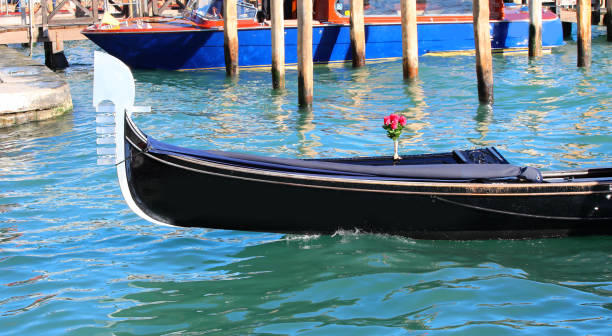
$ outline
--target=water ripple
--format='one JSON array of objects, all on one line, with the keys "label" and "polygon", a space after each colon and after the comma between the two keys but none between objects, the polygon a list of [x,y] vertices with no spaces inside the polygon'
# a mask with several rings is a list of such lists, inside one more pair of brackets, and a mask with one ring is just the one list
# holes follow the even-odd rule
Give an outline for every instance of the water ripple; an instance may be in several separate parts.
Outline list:
[{"label": "water ripple", "polygon": [[[0,334],[90,335],[95,334],[147,335],[170,334],[278,334],[325,335],[360,334],[411,335],[460,334],[605,335],[610,328],[612,305],[612,242],[608,237],[476,242],[431,241],[340,231],[333,235],[282,235],[233,231],[158,227],[138,219],[122,201],[113,166],[97,165],[96,114],[91,106],[92,46],[88,41],[66,42],[70,66],[64,73],[70,83],[75,107],[73,113],[51,120],[0,130]],[[286,91],[271,90],[268,71],[241,71],[238,81],[228,80],[222,71],[180,72],[135,71],[138,105],[152,105],[152,112],[137,114],[136,121],[147,133],[170,143],[198,148],[213,148],[290,157],[388,155],[392,148],[381,127],[382,116],[399,112],[408,118],[408,126],[401,139],[401,151],[411,153],[496,145],[510,161],[550,169],[608,165],[612,160],[612,98],[609,93],[612,71],[608,43],[596,33],[593,40],[593,65],[590,70],[576,69],[574,42],[534,61],[523,55],[494,57],[495,103],[490,108],[477,103],[473,57],[421,57],[418,81],[403,83],[400,62],[380,62],[355,70],[349,66],[315,67],[315,102],[312,109],[297,109],[297,71],[288,69]],[[43,62],[42,47],[38,45],[35,59]]]}]

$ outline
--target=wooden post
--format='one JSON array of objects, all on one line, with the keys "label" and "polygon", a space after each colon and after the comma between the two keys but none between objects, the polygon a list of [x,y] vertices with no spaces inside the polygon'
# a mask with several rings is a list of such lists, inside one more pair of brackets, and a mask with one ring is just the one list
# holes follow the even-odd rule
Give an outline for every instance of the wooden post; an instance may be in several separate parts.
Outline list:
[{"label": "wooden post", "polygon": [[484,104],[489,104],[493,102],[493,85],[492,62],[490,30],[489,17],[490,13],[488,0],[473,0],[473,18],[476,60],[476,70],[478,82],[478,87],[479,101]]},{"label": "wooden post", "polygon": [[94,24],[98,23],[98,4],[99,6],[98,0],[92,0],[92,19]]},{"label": "wooden post", "polygon": [[141,17],[150,17],[147,4],[147,0],[140,0],[141,8]]},{"label": "wooden post", "polygon": [[351,0],[350,5],[350,35],[352,50],[352,63],[353,67],[360,67],[365,65],[365,39],[364,16],[364,9],[363,0]]},{"label": "wooden post", "polygon": [[68,67],[69,65],[64,53],[63,41],[54,36],[55,40],[50,42],[44,42],[45,60],[45,64],[48,68],[53,70],[64,69]]},{"label": "wooden post", "polygon": [[157,0],[151,0],[150,5],[152,8],[152,15],[155,16],[159,16],[159,9],[157,5]]},{"label": "wooden post", "polygon": [[577,12],[577,30],[577,67],[589,67],[591,63],[591,0],[577,0],[578,5]]},{"label": "wooden post", "polygon": [[612,42],[612,0],[606,0],[606,9],[607,25],[607,41]]},{"label": "wooden post", "polygon": [[237,24],[237,4],[236,0],[224,0],[223,10],[224,28],[224,49],[226,73],[229,76],[236,76],[238,73],[238,47]]},{"label": "wooden post", "polygon": [[33,51],[34,35],[33,37],[34,31],[33,32],[34,27],[34,23],[33,21],[34,19],[33,14],[34,16],[34,11],[33,6],[34,2],[33,0],[29,0],[28,2],[29,22],[29,41],[30,57],[32,57]]},{"label": "wooden post", "polygon": [[272,69],[271,67],[273,87],[275,89],[285,89],[285,62],[284,23],[283,4],[283,0],[271,0],[271,29],[272,51]]},{"label": "wooden post", "polygon": [[573,40],[572,33],[572,22],[561,21],[562,26],[563,36],[563,40]]},{"label": "wooden post", "polygon": [[44,37],[45,36],[47,35],[45,31],[48,29],[48,19],[47,4],[47,0],[41,0],[40,2],[41,6],[41,10],[40,8],[41,14],[41,27],[44,33]]},{"label": "wooden post", "polygon": [[528,50],[529,57],[538,57],[542,55],[542,5],[541,0],[530,0],[529,3],[529,52]]},{"label": "wooden post", "polygon": [[403,66],[403,75],[405,79],[413,79],[417,77],[418,73],[418,41],[416,15],[416,0],[401,0],[402,32]]},{"label": "wooden post", "polygon": [[308,106],[312,104],[313,98],[313,69],[312,36],[312,0],[298,0],[297,5],[298,33],[298,41],[297,45],[298,59],[298,101],[300,106]]},{"label": "wooden post", "polygon": [[[48,37],[48,13],[46,9],[47,9],[47,0],[41,0],[41,25],[39,28],[39,38],[42,37]],[[45,53],[46,55],[46,51],[45,49]]]}]

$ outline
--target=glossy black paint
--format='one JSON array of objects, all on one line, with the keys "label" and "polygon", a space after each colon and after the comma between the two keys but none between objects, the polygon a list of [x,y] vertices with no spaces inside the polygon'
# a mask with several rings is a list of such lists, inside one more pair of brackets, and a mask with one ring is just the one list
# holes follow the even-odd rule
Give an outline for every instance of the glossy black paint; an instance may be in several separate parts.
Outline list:
[{"label": "glossy black paint", "polygon": [[213,164],[179,156],[146,153],[147,141],[137,134],[131,122],[126,122],[126,169],[132,197],[142,210],[155,219],[176,226],[288,233],[316,233],[331,234],[341,229],[402,235],[416,238],[447,239],[518,238],[603,234],[612,234],[612,178],[585,175],[572,180],[556,179],[554,183],[486,182],[394,181],[365,181],[354,178],[325,178],[303,174],[280,173]]}]

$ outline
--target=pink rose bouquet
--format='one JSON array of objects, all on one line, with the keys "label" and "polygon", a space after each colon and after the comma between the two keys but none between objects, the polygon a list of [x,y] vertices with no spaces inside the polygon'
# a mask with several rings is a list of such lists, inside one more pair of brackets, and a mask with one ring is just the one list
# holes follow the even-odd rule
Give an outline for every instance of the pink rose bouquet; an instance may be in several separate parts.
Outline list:
[{"label": "pink rose bouquet", "polygon": [[403,129],[406,124],[407,120],[404,116],[397,115],[392,113],[391,115],[384,117],[384,122],[383,127],[387,132],[387,136],[393,140],[397,141],[402,132]]},{"label": "pink rose bouquet", "polygon": [[399,160],[402,158],[398,154],[398,140],[403,130],[403,129],[407,122],[406,118],[403,116],[395,114],[391,114],[388,116],[384,117],[383,127],[387,132],[387,136],[394,141],[394,160]]}]

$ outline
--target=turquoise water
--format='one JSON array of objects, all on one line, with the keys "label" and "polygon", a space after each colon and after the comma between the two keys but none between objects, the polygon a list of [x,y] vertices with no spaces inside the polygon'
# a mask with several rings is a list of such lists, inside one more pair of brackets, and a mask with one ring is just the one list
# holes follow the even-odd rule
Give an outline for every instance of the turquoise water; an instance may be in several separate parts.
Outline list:
[{"label": "turquoise water", "polygon": [[[95,143],[106,136],[91,105],[93,45],[86,41],[66,43],[70,67],[64,72],[71,86],[75,112],[53,120],[0,130],[0,335],[236,335],[609,335],[612,329],[612,238],[600,237],[501,241],[433,241],[341,231],[332,236],[301,236],[216,230],[157,227],[134,216],[122,200],[113,167],[104,164],[107,145]],[[495,145],[510,161],[549,169],[610,166],[612,151],[612,47],[595,26],[591,69],[576,69],[576,44],[572,42],[534,61],[522,55],[494,56],[495,103],[491,108],[478,105],[473,56],[421,57],[418,82],[403,83],[400,62],[375,63],[356,71],[347,66],[315,67],[315,102],[311,110],[297,109],[297,71],[288,69],[286,91],[272,91],[269,71],[242,70],[237,81],[228,80],[222,71],[186,72],[135,71],[138,105],[152,105],[152,112],[134,115],[139,127],[154,137],[174,144],[301,158],[358,155],[389,155],[393,148],[381,127],[383,115],[402,112],[410,121],[400,143],[403,154]],[[35,58],[43,60],[39,47]],[[411,216],[395,208],[399,216]]]}]

